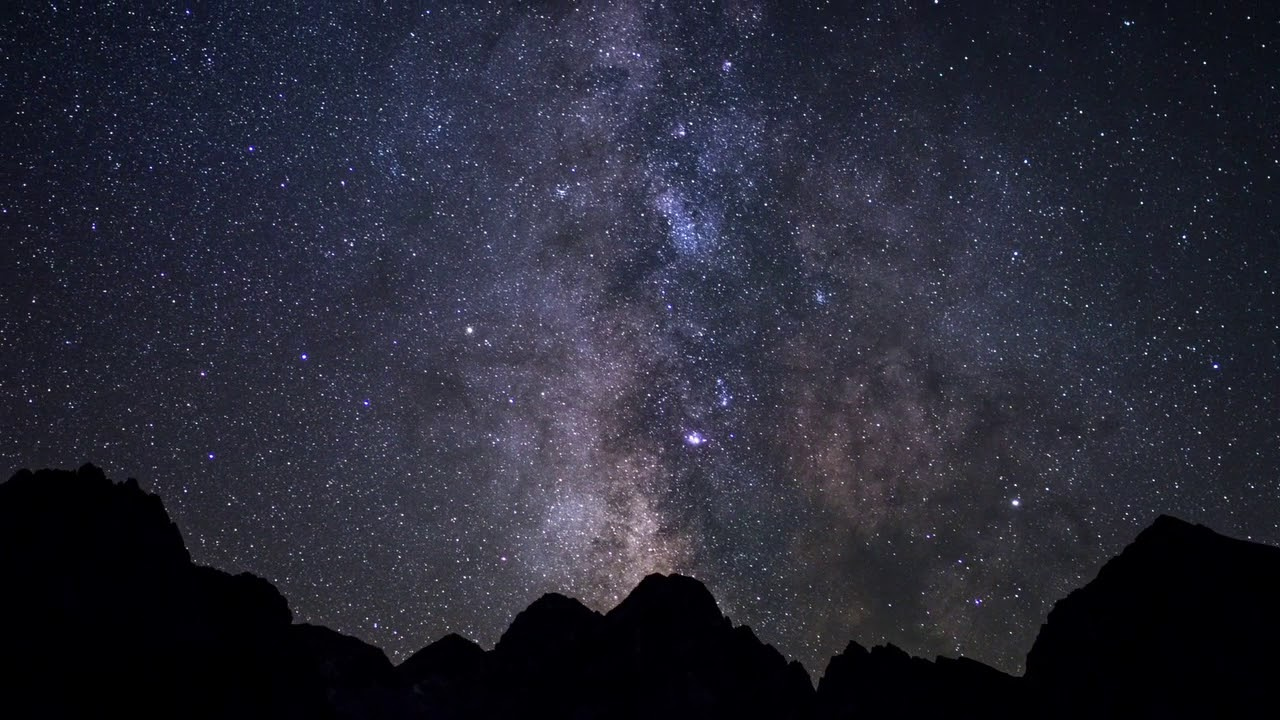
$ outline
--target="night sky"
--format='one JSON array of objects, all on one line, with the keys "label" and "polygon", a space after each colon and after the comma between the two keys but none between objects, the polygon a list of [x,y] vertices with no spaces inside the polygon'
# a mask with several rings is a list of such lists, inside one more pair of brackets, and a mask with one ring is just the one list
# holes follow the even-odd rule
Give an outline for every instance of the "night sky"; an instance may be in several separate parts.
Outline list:
[{"label": "night sky", "polygon": [[290,600],[297,617],[364,638],[398,659],[451,631],[491,646],[517,612],[544,592],[560,591],[607,611],[648,572],[682,572],[704,580],[730,616],[815,672],[850,640],[896,643],[914,654],[962,654],[1017,672],[1048,609],[1163,511],[1253,540],[1280,543],[1280,251],[1277,177],[1280,173],[1280,7],[1274,2],[1140,4],[979,2],[773,4],[740,2],[415,2],[391,9],[369,3],[166,3],[6,3],[0,14],[3,186],[0,202],[0,454],[4,471],[94,462],[163,496],[197,562],[268,577]]}]

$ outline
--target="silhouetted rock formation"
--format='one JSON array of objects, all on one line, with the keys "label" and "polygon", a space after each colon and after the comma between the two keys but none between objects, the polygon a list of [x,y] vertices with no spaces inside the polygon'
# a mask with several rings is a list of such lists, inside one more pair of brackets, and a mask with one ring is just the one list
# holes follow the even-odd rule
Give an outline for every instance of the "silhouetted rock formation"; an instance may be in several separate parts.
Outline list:
[{"label": "silhouetted rock formation", "polygon": [[0,673],[6,717],[79,717],[130,716],[205,717],[362,717],[365,709],[349,706],[370,684],[384,683],[393,673],[382,651],[320,627],[293,626],[287,602],[270,583],[248,574],[233,575],[192,564],[181,537],[157,497],[142,492],[135,481],[113,484],[97,468],[87,465],[77,471],[20,472],[0,488],[0,574],[6,588],[0,594],[0,635],[3,639]]},{"label": "silhouetted rock formation", "polygon": [[1227,538],[1203,527],[1162,515],[1118,556],[1106,563],[1095,580],[1056,603],[1027,658],[1026,680],[1044,700],[1043,713],[1067,717],[1275,717],[1280,704],[1280,548]]},{"label": "silhouetted rock formation", "polygon": [[599,667],[608,669],[594,678],[603,692],[609,717],[729,718],[786,718],[807,716],[813,690],[808,675],[798,663],[790,663],[772,647],[760,642],[747,627],[735,627],[721,613],[712,595],[699,581],[680,575],[654,575],[644,578],[635,590],[604,617],[599,654]]},{"label": "silhouetted rock formation", "polygon": [[934,662],[912,656],[891,644],[873,647],[870,651],[851,641],[845,651],[831,659],[818,688],[818,718],[932,718],[941,717],[984,718],[1025,717],[1027,711],[1021,680],[978,662],[965,658],[955,659],[940,657]]},{"label": "silhouetted rock formation", "polygon": [[477,643],[456,634],[449,634],[417,652],[396,668],[396,672],[404,686],[415,696],[426,717],[444,719],[478,717],[481,710],[480,704],[484,699],[481,685],[487,654]]},{"label": "silhouetted rock formation", "polygon": [[485,668],[483,683],[489,702],[481,716],[514,716],[531,712],[536,717],[572,717],[576,708],[588,703],[594,688],[588,679],[603,617],[575,600],[556,593],[549,593],[539,598],[517,616],[496,645]]},{"label": "silhouetted rock formation", "polygon": [[[813,689],[806,672],[796,663],[788,664],[780,653],[757,640],[748,628],[736,628],[720,612],[710,592],[697,580],[679,575],[650,575],[615,609],[603,616],[560,594],[544,595],[519,614],[493,650],[480,658],[456,640],[424,657],[407,660],[405,674],[427,705],[455,717],[620,718],[806,718]],[[445,676],[436,658],[455,654],[478,670],[478,676]],[[473,696],[459,690],[464,686],[477,690]]]},{"label": "silhouetted rock formation", "polygon": [[582,661],[583,656],[590,651],[604,619],[600,614],[587,608],[580,601],[555,593],[548,593],[535,601],[517,616],[494,648],[495,661],[508,673],[537,676],[548,674],[561,675]]},{"label": "silhouetted rock formation", "polygon": [[293,623],[287,602],[269,582],[245,573],[236,576],[194,564],[159,498],[142,492],[135,481],[113,484],[95,467],[76,471],[21,471],[0,489],[0,716],[6,717],[569,718],[758,718],[844,720],[861,718],[1012,717],[1270,717],[1278,704],[1280,626],[1274,612],[1280,580],[1280,549],[1221,537],[1205,528],[1162,516],[1083,588],[1056,604],[1031,651],[1026,678],[1013,677],[969,659],[916,659],[891,644],[868,650],[854,642],[830,661],[816,693],[804,669],[723,616],[707,587],[684,575],[649,575],[614,609],[603,615],[562,594],[544,595],[519,614],[491,652],[458,635],[447,635],[393,668],[380,649],[323,627]]},{"label": "silhouetted rock formation", "polygon": [[313,690],[319,690],[333,713],[342,718],[399,717],[418,706],[412,701],[395,669],[382,650],[356,638],[339,633],[326,627],[308,624],[297,624],[289,628],[293,666],[287,672],[310,683]]}]

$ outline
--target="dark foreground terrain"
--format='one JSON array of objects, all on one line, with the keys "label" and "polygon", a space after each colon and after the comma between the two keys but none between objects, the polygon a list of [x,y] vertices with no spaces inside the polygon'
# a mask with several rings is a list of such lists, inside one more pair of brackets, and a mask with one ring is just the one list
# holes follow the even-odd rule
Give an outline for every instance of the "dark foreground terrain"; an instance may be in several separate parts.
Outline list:
[{"label": "dark foreground terrain", "polygon": [[143,492],[134,480],[116,484],[88,464],[77,471],[19,471],[0,490],[0,717],[407,718],[778,718],[1280,717],[1280,548],[1226,538],[1206,528],[1162,515],[1088,584],[1056,603],[1028,656],[1025,677],[1011,676],[969,659],[915,659],[892,645],[867,649],[853,642],[830,662],[815,690],[805,670],[723,616],[709,591],[692,577],[651,575],[615,608],[602,615],[563,595],[546,594],[518,615],[492,651],[456,635],[446,636],[394,667],[380,649],[320,626],[293,623],[287,602],[269,582],[246,573],[234,575],[194,564],[159,498]]}]

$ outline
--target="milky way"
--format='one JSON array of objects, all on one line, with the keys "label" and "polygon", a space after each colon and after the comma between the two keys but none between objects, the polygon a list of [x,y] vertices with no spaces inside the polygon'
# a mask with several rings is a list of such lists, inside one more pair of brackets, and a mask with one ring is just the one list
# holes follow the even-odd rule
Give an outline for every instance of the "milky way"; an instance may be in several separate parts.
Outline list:
[{"label": "milky way", "polygon": [[324,623],[382,646],[397,660],[451,630],[491,645],[516,613],[543,592],[562,591],[605,611],[649,572],[683,572],[704,579],[729,615],[816,672],[849,640],[896,643],[916,654],[965,654],[1016,672],[1049,607],[1163,511],[1260,541],[1280,542],[1276,172],[1280,29],[1274,3],[1231,3],[1231,8],[960,3],[778,4],[727,3],[418,2],[390,9],[170,6],[166,11],[34,4],[3,14],[5,189],[2,202],[4,458],[10,469],[97,463],[162,495],[198,562],[261,574],[282,588],[300,620]]}]

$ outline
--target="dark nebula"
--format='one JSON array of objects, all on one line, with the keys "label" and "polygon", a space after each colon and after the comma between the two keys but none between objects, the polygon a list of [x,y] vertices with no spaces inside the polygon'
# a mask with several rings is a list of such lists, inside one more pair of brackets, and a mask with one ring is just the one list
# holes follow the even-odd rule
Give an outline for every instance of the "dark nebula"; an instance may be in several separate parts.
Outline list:
[{"label": "dark nebula", "polygon": [[0,200],[2,471],[95,462],[162,495],[198,562],[267,577],[291,600],[296,615],[383,646],[396,661],[451,631],[491,646],[516,613],[551,590],[607,611],[650,572],[689,574],[706,582],[728,615],[816,672],[849,642],[893,643],[916,655],[964,654],[1016,672],[1050,606],[1163,512],[1237,536],[1280,544],[1280,443],[1277,201],[1280,31],[1276,3],[855,3],[738,2],[411,2],[392,9],[329,3],[281,11],[274,3],[172,4],[159,12],[129,3],[22,3],[0,12],[5,190]]}]

